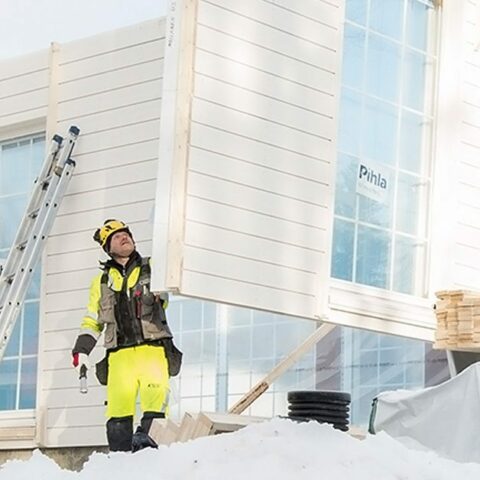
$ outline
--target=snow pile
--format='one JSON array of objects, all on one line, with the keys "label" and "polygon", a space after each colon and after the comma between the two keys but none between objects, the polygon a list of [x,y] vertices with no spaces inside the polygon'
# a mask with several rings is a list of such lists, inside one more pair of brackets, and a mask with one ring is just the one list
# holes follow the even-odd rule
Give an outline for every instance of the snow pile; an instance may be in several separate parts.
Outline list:
[{"label": "snow pile", "polygon": [[437,480],[457,478],[476,480],[480,478],[480,464],[462,464],[439,457],[434,452],[409,449],[384,433],[358,440],[327,425],[314,422],[304,423],[295,423],[285,419],[274,419],[268,422],[252,425],[235,433],[202,438],[185,443],[174,444],[168,447],[162,446],[158,450],[148,449],[133,454],[127,453],[93,454],[80,472],[73,472],[61,469],[50,459],[37,450],[29,461],[10,460],[0,468],[0,480],[74,480],[104,480],[110,478],[117,480],[204,480],[280,480],[324,478],[356,480],[399,480],[420,479]]}]

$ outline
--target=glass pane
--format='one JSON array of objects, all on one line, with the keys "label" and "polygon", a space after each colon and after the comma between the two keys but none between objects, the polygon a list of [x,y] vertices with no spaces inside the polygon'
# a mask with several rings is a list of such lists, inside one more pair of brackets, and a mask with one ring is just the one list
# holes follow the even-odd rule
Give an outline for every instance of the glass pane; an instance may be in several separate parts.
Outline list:
[{"label": "glass pane", "polygon": [[30,409],[35,407],[36,401],[37,364],[37,358],[30,358],[22,360],[20,393],[19,404],[19,409]]},{"label": "glass pane", "polygon": [[38,351],[38,334],[39,312],[39,302],[30,302],[25,304],[24,309],[24,325],[23,340],[22,355],[36,355]]},{"label": "glass pane", "polygon": [[31,170],[31,175],[30,180],[32,184],[39,174],[45,157],[46,152],[45,151],[46,146],[45,145],[45,141],[44,136],[40,138],[34,138],[32,145]]},{"label": "glass pane", "polygon": [[0,410],[11,410],[16,408],[16,394],[17,382],[18,360],[4,360],[0,364]]},{"label": "glass pane", "polygon": [[339,219],[335,219],[334,223],[333,244],[331,272],[332,277],[350,281],[352,281],[353,273],[354,238],[355,225],[353,223],[344,221]]},{"label": "glass pane", "polygon": [[208,331],[203,331],[203,361],[213,363],[215,362],[216,350],[216,335],[215,331],[212,330]]},{"label": "glass pane", "polygon": [[358,347],[363,350],[374,349],[378,348],[378,339],[379,335],[368,331],[359,330],[355,332],[359,342]]},{"label": "glass pane", "polygon": [[40,295],[40,288],[41,276],[40,274],[41,270],[39,265],[36,266],[31,281],[31,282],[26,295],[26,299],[39,299]]},{"label": "glass pane", "polygon": [[411,46],[425,51],[427,47],[428,15],[431,8],[423,3],[422,3],[417,0],[408,0],[407,7],[406,41]]},{"label": "glass pane", "polygon": [[202,350],[201,345],[201,332],[185,332],[185,330],[182,334],[182,349],[184,353],[185,362],[192,363],[201,362],[201,354]]},{"label": "glass pane", "polygon": [[251,311],[245,308],[231,307],[229,310],[229,326],[237,326],[250,325],[251,321]]},{"label": "glass pane", "polygon": [[250,358],[250,353],[251,349],[250,346],[251,332],[250,328],[246,327],[235,327],[229,329],[228,334],[228,357],[230,361],[246,360]]},{"label": "glass pane", "polygon": [[412,172],[419,173],[421,172],[422,157],[422,145],[423,127],[424,121],[423,117],[414,113],[404,110],[402,114],[400,140],[400,150],[399,165],[401,169],[408,170]]},{"label": "glass pane", "polygon": [[370,7],[370,27],[374,30],[399,40],[401,40],[403,17],[404,0],[371,0]]},{"label": "glass pane", "polygon": [[254,327],[255,329],[255,325],[266,324],[272,324],[274,321],[274,314],[264,311],[253,310],[252,312],[253,316],[253,321]]},{"label": "glass pane", "polygon": [[254,325],[252,332],[252,358],[268,358],[274,356],[274,325]]},{"label": "glass pane", "polygon": [[404,65],[403,88],[403,103],[413,109],[423,112],[424,108],[425,75],[426,65],[426,56],[409,49],[407,49],[405,53]]},{"label": "glass pane", "polygon": [[179,333],[181,330],[181,325],[180,312],[181,306],[179,301],[174,301],[170,300],[166,312],[167,319],[170,327],[173,333]]},{"label": "glass pane", "polygon": [[367,0],[346,0],[346,18],[351,21],[360,24],[365,25],[366,21],[367,13],[367,8],[368,4]]},{"label": "glass pane", "polygon": [[344,154],[339,154],[337,159],[336,172],[335,203],[335,214],[354,219],[355,215],[356,200],[357,196],[356,191],[356,186],[358,166],[358,159]]},{"label": "glass pane", "polygon": [[393,170],[390,174],[390,182],[387,184],[386,195],[384,202],[377,201],[363,195],[358,195],[359,203],[359,213],[358,217],[360,221],[386,227],[391,227],[393,215],[393,206],[394,180],[395,178]]},{"label": "glass pane", "polygon": [[208,329],[217,327],[216,326],[216,304],[212,302],[203,302],[203,312],[204,316],[203,321],[203,326]]},{"label": "glass pane", "polygon": [[363,226],[359,226],[358,233],[356,271],[356,282],[381,288],[388,288],[391,243],[390,238],[387,232]]},{"label": "glass pane", "polygon": [[418,257],[424,252],[425,246],[417,240],[403,236],[397,235],[395,245],[394,275],[393,282],[393,290],[412,295],[422,293],[416,291],[416,283],[415,279],[418,274],[418,268],[422,268],[418,263]]},{"label": "glass pane", "polygon": [[398,113],[396,108],[384,102],[367,97],[365,101],[365,118],[362,127],[362,152],[366,157],[379,163],[390,165],[395,165],[397,137],[397,133]]},{"label": "glass pane", "polygon": [[420,203],[420,195],[422,187],[422,183],[419,177],[402,173],[400,173],[398,179],[397,217],[396,228],[402,232],[417,235],[418,233],[418,226]]},{"label": "glass pane", "polygon": [[18,317],[12,333],[8,342],[4,355],[6,357],[18,356],[20,354],[19,350],[20,346],[20,342],[21,318],[22,314],[20,313]]},{"label": "glass pane", "polygon": [[197,300],[182,300],[182,331],[195,330],[200,330],[202,327],[202,309],[201,302]]},{"label": "glass pane", "polygon": [[8,144],[4,144],[1,149],[0,158],[0,195],[7,195],[15,193],[25,193],[31,190],[31,180],[29,172],[29,163],[31,156],[30,145],[30,141],[15,142]]},{"label": "glass pane", "polygon": [[363,85],[363,72],[365,49],[365,30],[346,23],[344,34],[344,47],[343,56],[342,79],[343,84],[354,88],[361,89]]},{"label": "glass pane", "polygon": [[346,88],[343,88],[340,104],[340,113],[339,134],[338,145],[339,149],[345,152],[356,154],[359,154],[360,139],[362,120],[362,96]]},{"label": "glass pane", "polygon": [[0,248],[9,249],[14,240],[16,232],[26,207],[26,198],[23,194],[18,196],[0,198]]},{"label": "glass pane", "polygon": [[367,78],[366,90],[370,94],[393,102],[397,100],[399,95],[400,63],[401,59],[400,46],[386,39],[376,35],[372,34],[369,37],[366,72]]}]

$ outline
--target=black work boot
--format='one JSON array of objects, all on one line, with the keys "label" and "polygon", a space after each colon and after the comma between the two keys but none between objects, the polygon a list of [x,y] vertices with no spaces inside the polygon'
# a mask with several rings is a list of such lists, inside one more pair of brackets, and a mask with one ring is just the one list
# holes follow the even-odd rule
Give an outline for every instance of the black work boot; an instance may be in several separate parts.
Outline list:
[{"label": "black work boot", "polygon": [[156,443],[149,435],[150,428],[154,418],[165,418],[165,414],[158,412],[145,412],[141,420],[141,425],[137,429],[132,439],[132,451],[134,452],[148,447],[153,448],[158,448],[158,445]]},{"label": "black work boot", "polygon": [[106,425],[107,431],[107,438],[110,450],[111,451],[131,451],[132,446],[133,426],[133,416],[128,416],[124,417],[113,417],[108,420]]}]

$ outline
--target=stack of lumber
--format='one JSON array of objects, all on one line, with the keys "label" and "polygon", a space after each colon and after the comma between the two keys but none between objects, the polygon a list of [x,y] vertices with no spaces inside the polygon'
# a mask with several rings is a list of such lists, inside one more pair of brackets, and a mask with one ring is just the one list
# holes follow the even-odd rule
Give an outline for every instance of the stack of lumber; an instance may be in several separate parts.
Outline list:
[{"label": "stack of lumber", "polygon": [[435,293],[438,300],[435,305],[435,312],[437,321],[437,325],[434,348],[442,349],[474,351],[480,350],[480,293],[467,290],[446,290]]},{"label": "stack of lumber", "polygon": [[201,412],[196,414],[185,413],[181,422],[178,424],[169,419],[154,419],[148,433],[153,440],[159,445],[168,445],[175,442],[184,442],[205,436],[233,432],[252,423],[269,420],[264,417],[258,417],[227,413],[215,413]]}]

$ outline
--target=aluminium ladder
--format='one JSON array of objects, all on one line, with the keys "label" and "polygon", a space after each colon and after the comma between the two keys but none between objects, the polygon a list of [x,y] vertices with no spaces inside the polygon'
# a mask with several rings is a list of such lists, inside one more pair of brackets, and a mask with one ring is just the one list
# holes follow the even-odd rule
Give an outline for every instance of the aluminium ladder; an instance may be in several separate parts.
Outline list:
[{"label": "aluminium ladder", "polygon": [[40,257],[52,226],[59,206],[71,177],[72,172],[75,167],[75,163],[70,157],[80,130],[73,125],[69,130],[67,140],[58,135],[54,135],[51,144],[40,173],[35,182],[28,206],[17,231],[16,236],[5,263],[0,272],[0,362],[3,356],[19,312],[22,308],[26,293],[33,275],[34,269]]}]

